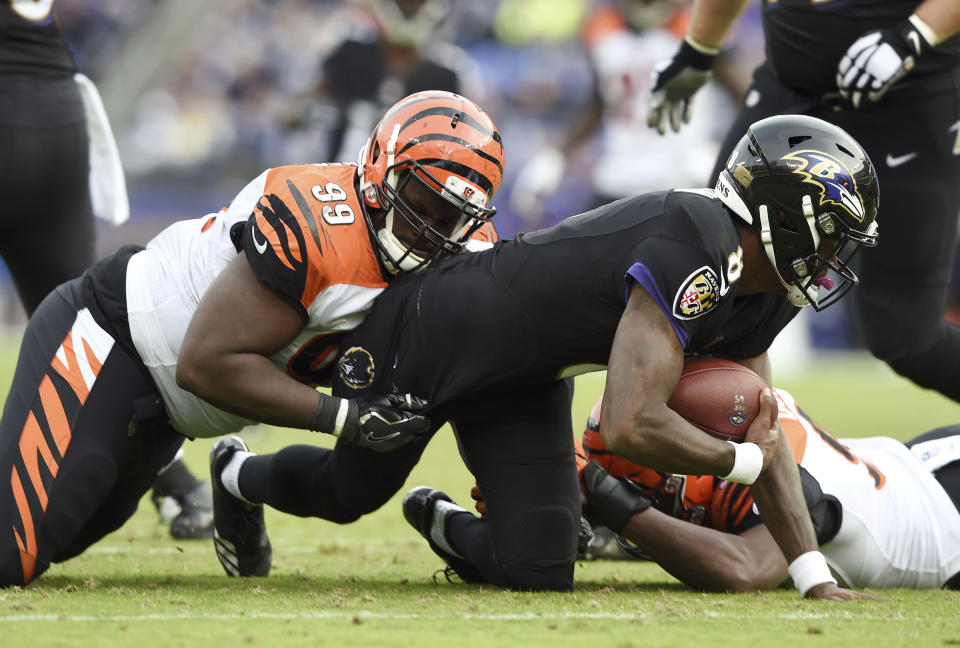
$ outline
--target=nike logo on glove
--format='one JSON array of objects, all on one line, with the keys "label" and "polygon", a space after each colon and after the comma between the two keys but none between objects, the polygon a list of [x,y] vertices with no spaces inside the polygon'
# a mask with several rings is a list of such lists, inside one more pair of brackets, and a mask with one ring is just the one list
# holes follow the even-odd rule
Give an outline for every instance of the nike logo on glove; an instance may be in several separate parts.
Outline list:
[{"label": "nike logo on glove", "polygon": [[890,168],[894,168],[902,165],[917,157],[916,151],[899,156],[894,156],[890,154],[887,154],[886,159],[886,165]]}]

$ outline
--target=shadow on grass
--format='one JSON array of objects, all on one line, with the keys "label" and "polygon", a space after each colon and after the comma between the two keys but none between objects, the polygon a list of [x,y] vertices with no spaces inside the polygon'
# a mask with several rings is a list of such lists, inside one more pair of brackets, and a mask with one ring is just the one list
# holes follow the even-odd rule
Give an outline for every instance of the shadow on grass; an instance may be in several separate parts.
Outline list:
[{"label": "shadow on grass", "polygon": [[[302,574],[286,574],[260,578],[231,578],[215,575],[162,575],[140,574],[100,576],[57,576],[45,577],[19,591],[26,593],[54,594],[118,589],[164,591],[181,594],[189,592],[198,594],[230,592],[237,593],[247,592],[258,595],[303,593],[312,594],[332,591],[351,590],[357,593],[374,592],[378,594],[403,596],[445,593],[483,594],[488,593],[500,594],[508,591],[495,586],[446,581],[441,572],[433,580],[389,579],[354,576],[327,577]],[[678,582],[646,582],[636,583],[593,581],[578,581],[575,585],[575,593],[617,594],[694,593],[691,589]]]}]

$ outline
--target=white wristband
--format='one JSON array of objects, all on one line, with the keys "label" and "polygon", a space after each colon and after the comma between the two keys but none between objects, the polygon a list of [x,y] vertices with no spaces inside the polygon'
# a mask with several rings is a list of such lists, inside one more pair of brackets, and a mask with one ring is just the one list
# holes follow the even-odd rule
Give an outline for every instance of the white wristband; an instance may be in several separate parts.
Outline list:
[{"label": "white wristband", "polygon": [[703,54],[710,56],[716,56],[720,53],[721,49],[720,47],[709,46],[698,41],[687,35],[683,38],[693,49]]},{"label": "white wristband", "polygon": [[340,399],[338,411],[335,422],[335,426],[332,435],[338,438],[342,435],[344,425],[349,411],[349,399]]},{"label": "white wristband", "polygon": [[813,586],[828,582],[836,584],[836,580],[832,575],[823,554],[818,551],[810,551],[802,554],[789,564],[788,571],[796,587],[804,597]]},{"label": "white wristband", "polygon": [[737,443],[726,441],[735,447],[735,458],[733,467],[729,474],[720,478],[725,480],[750,485],[754,483],[763,468],[763,453],[757,444],[750,442]]},{"label": "white wristband", "polygon": [[915,14],[912,14],[908,20],[917,30],[926,41],[930,47],[935,47],[940,41],[935,31],[921,18]]}]

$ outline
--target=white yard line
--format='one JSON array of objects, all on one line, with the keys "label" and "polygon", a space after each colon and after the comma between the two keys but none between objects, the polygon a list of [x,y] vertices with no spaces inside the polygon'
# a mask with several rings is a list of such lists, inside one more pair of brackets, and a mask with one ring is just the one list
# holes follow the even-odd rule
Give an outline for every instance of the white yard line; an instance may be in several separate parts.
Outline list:
[{"label": "white yard line", "polygon": [[[554,613],[488,614],[462,614],[457,612],[430,614],[415,614],[372,612],[363,610],[354,612],[344,611],[328,611],[293,613],[192,614],[102,615],[67,615],[45,614],[0,616],[0,623],[41,622],[136,622],[194,620],[224,620],[228,621],[251,620],[329,620],[428,620],[525,621],[553,621],[583,619],[590,620],[633,620],[649,618],[644,612],[630,613],[576,612]],[[768,615],[756,614],[747,615],[723,613],[708,610],[702,615],[711,619],[774,620],[804,620],[849,619],[850,615],[843,613],[795,613]],[[863,615],[855,614],[857,620],[895,621],[921,621],[919,617]]]}]

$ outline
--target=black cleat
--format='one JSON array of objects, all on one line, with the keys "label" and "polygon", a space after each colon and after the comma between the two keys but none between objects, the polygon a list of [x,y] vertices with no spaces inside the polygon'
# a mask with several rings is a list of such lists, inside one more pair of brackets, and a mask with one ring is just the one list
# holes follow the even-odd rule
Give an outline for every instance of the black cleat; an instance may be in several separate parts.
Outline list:
[{"label": "black cleat", "polygon": [[201,482],[192,490],[175,498],[180,507],[180,512],[170,521],[170,532],[173,537],[179,539],[205,539],[212,538],[214,534],[214,519],[211,487],[207,484]]},{"label": "black cleat", "polygon": [[225,489],[220,478],[221,473],[235,452],[248,450],[243,440],[236,436],[227,436],[218,440],[211,449],[210,460],[211,480],[213,495],[213,536],[218,559],[228,575],[232,577],[267,576],[271,568],[272,551],[265,524],[262,504],[250,504],[234,496]]},{"label": "black cleat", "polygon": [[[453,503],[450,497],[441,491],[425,486],[420,486],[411,490],[405,495],[402,505],[404,517],[428,542],[431,549],[466,583],[479,583],[486,582],[477,569],[466,559],[455,553],[446,537],[446,518],[456,511],[448,511],[438,515],[435,511],[436,501],[444,501]],[[437,535],[444,546],[437,543]],[[456,506],[461,511],[465,510]]]}]

